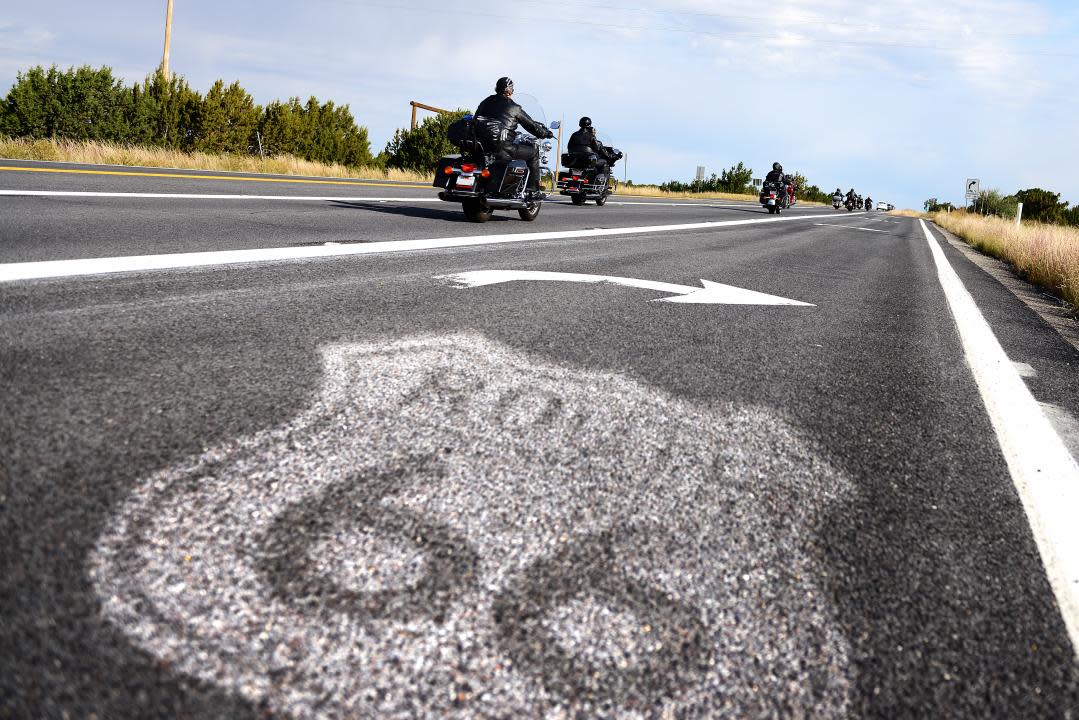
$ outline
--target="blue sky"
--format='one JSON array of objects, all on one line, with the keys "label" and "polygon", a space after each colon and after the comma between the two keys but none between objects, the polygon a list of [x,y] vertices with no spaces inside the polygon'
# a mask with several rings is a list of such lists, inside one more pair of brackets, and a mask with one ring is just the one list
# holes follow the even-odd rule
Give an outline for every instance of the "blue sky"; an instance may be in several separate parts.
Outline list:
[{"label": "blue sky", "polygon": [[[1050,189],[1079,204],[1079,91],[1079,9],[1064,0],[904,0],[872,4],[842,0],[820,0],[816,3],[680,0],[554,0],[532,3],[367,0],[241,1],[175,0],[171,67],[202,92],[216,79],[239,80],[261,103],[298,94],[349,103],[358,121],[369,128],[374,152],[408,121],[412,99],[443,107],[474,107],[503,73],[514,77],[518,91],[539,97],[549,119],[563,117],[571,124],[585,113],[627,153],[629,177],[640,182],[689,178],[699,164],[714,173],[741,160],[761,175],[775,159],[823,187],[853,187],[900,206],[915,207],[930,196],[959,201],[967,176],[1007,192],[1036,185]],[[71,0],[39,0],[34,3],[9,3],[0,13],[0,92],[11,86],[18,71],[37,64],[110,66],[128,81],[139,80],[159,64],[166,0],[117,0],[95,3]]]}]

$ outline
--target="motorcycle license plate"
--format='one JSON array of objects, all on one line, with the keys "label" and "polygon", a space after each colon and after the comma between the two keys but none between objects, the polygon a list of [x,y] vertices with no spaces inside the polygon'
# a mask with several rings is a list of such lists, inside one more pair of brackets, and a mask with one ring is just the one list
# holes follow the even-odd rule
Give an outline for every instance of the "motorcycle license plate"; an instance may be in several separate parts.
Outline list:
[{"label": "motorcycle license plate", "polygon": [[774,205],[776,204],[776,200],[774,198],[768,200],[768,205]]},{"label": "motorcycle license plate", "polygon": [[461,174],[463,175],[458,176],[456,183],[456,187],[461,188],[473,188],[475,183],[475,178],[471,175],[465,175]]}]

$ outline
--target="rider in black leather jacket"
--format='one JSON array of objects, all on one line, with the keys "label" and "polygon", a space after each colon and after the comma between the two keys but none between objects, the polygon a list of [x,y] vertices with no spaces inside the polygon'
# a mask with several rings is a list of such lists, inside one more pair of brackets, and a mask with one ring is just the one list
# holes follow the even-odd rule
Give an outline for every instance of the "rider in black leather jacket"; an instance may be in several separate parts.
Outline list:
[{"label": "rider in black leather jacket", "polygon": [[605,173],[608,169],[608,163],[613,163],[616,159],[614,155],[610,153],[598,138],[590,117],[582,117],[579,122],[580,129],[572,134],[569,139],[567,149],[569,153],[578,154],[593,154],[597,156],[595,163],[600,173]]},{"label": "rider in black leather jacket", "polygon": [[539,190],[540,169],[539,164],[539,148],[534,144],[514,144],[512,140],[518,124],[537,138],[544,139],[553,137],[553,133],[544,125],[532,119],[524,109],[512,99],[514,88],[512,80],[506,76],[497,81],[495,94],[488,97],[481,102],[475,113],[475,122],[494,121],[501,125],[503,132],[497,140],[492,137],[485,142],[489,150],[502,159],[519,159],[528,161],[529,172],[528,190]]}]

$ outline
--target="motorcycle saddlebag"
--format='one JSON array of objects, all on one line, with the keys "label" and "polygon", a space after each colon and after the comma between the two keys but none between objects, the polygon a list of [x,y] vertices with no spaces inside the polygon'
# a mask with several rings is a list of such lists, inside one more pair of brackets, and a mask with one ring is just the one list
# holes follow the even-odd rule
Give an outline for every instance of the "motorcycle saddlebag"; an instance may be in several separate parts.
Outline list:
[{"label": "motorcycle saddlebag", "polygon": [[461,162],[461,155],[448,155],[441,158],[436,169],[433,185],[435,187],[446,188],[452,175],[445,172],[445,167],[458,167]]},{"label": "motorcycle saddlebag", "polygon": [[519,184],[527,177],[528,169],[527,162],[520,160],[498,160],[489,167],[491,175],[486,186],[495,193],[501,195],[512,194]]},{"label": "motorcycle saddlebag", "polygon": [[574,169],[586,169],[592,167],[599,157],[593,153],[567,152],[562,154],[562,163],[564,167]]}]

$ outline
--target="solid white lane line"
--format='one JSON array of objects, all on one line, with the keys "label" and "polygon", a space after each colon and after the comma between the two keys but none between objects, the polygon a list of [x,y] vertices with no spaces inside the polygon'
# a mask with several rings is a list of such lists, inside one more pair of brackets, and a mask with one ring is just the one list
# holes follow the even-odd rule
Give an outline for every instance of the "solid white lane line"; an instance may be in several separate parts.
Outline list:
[{"label": "solid white lane line", "polygon": [[149,199],[206,200],[250,200],[295,201],[388,202],[443,202],[436,197],[372,197],[350,196],[313,196],[210,194],[108,192],[69,191],[13,190],[0,190],[0,196],[51,197],[110,198]]},{"label": "solid white lane line", "polygon": [[817,226],[826,227],[837,227],[852,230],[857,230],[870,232],[883,233],[887,233],[887,231],[858,227],[854,227],[842,225],[829,224],[825,223],[816,223]]},{"label": "solid white lane line", "polygon": [[1023,505],[1074,650],[1079,656],[1079,524],[1075,521],[1079,502],[1079,466],[1021,378],[924,221],[919,220],[931,250],[941,283],[963,344],[967,362],[971,369]]},{"label": "solid white lane line", "polygon": [[636,227],[604,228],[526,233],[346,244],[272,248],[77,259],[0,264],[0,282],[35,279],[95,275],[121,272],[160,270],[233,264],[413,251],[494,244],[644,234],[671,233],[773,223],[792,222],[815,219],[811,216],[793,216]]}]

